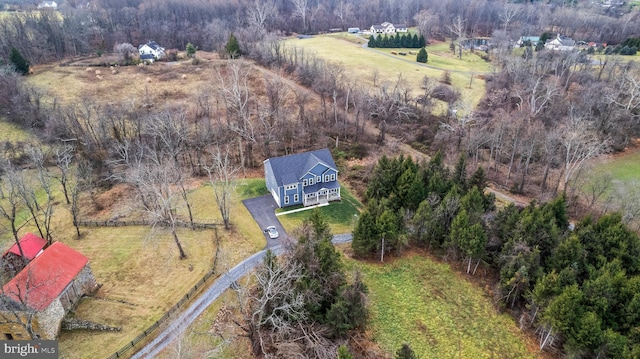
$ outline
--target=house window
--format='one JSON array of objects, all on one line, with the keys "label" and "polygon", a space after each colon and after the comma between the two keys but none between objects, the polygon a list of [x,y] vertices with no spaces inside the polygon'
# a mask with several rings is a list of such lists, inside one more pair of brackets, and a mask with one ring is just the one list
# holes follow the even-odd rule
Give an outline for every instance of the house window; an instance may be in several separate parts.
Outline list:
[{"label": "house window", "polygon": [[290,190],[297,189],[297,184],[292,184],[294,185],[289,185],[285,186],[286,191],[287,190]]},{"label": "house window", "polygon": [[284,201],[285,204],[289,204],[289,196],[285,196]]},{"label": "house window", "polygon": [[329,180],[329,175],[324,175],[324,182],[328,182]]},{"label": "house window", "polygon": [[321,182],[321,176],[317,176],[316,178],[316,182],[319,183]]},{"label": "house window", "polygon": [[304,179],[303,182],[303,186],[307,186],[308,184],[308,183],[307,179]]},{"label": "house window", "polygon": [[298,194],[294,194],[294,198],[293,199],[294,203],[297,203],[299,200],[299,196]]},{"label": "house window", "polygon": [[312,176],[309,180],[309,185],[313,185],[315,182],[314,183],[314,179]]},{"label": "house window", "polygon": [[331,174],[330,182],[331,181],[335,181],[336,179],[336,174]]}]

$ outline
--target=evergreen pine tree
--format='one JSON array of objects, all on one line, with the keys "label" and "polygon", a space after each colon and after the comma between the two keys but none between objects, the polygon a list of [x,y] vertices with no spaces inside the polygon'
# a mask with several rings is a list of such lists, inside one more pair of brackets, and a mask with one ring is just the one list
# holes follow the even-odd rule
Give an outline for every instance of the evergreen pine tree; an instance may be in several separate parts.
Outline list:
[{"label": "evergreen pine tree", "polygon": [[378,47],[376,37],[372,35],[369,39],[368,43],[368,47],[370,48],[374,48]]},{"label": "evergreen pine tree", "polygon": [[419,40],[417,34],[414,34],[411,41],[411,48],[419,48],[422,46],[419,46]]},{"label": "evergreen pine tree", "polygon": [[188,43],[186,46],[186,53],[188,58],[194,58],[196,53],[196,46],[191,43]]},{"label": "evergreen pine tree", "polygon": [[453,180],[464,193],[467,189],[467,161],[466,156],[464,153],[460,155],[453,172],[452,177]]},{"label": "evergreen pine tree", "polygon": [[380,37],[380,38],[379,46],[377,47],[384,48],[388,48],[389,46],[389,39],[387,35],[385,33],[385,35]]},{"label": "evergreen pine tree", "polygon": [[16,48],[12,48],[10,52],[9,60],[15,67],[17,72],[21,73],[25,75],[29,73],[29,65],[28,63]]},{"label": "evergreen pine tree", "polygon": [[400,36],[396,36],[392,34],[389,38],[389,47],[391,48],[395,48],[399,47],[398,41],[398,37]]},{"label": "evergreen pine tree", "polygon": [[235,34],[231,33],[228,41],[225,47],[226,52],[228,53],[231,58],[235,58],[239,57],[242,53],[237,39],[234,35]]},{"label": "evergreen pine tree", "polygon": [[428,61],[428,56],[427,52],[423,46],[419,51],[417,55],[416,61],[422,63],[427,63]]},{"label": "evergreen pine tree", "polygon": [[427,44],[425,39],[423,35],[420,35],[419,39],[418,40],[418,47],[425,47]]}]

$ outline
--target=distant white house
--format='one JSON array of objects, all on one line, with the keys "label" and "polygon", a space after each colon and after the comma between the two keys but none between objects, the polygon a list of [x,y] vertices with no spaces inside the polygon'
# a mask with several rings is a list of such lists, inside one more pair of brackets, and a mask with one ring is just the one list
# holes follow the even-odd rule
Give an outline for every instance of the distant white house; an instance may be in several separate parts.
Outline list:
[{"label": "distant white house", "polygon": [[348,33],[359,33],[361,32],[359,27],[352,27],[348,28]]},{"label": "distant white house", "polygon": [[44,1],[40,3],[37,6],[38,9],[51,9],[55,10],[58,8],[58,4],[54,1]]},{"label": "distant white house", "polygon": [[576,43],[574,40],[569,37],[558,34],[556,38],[547,40],[545,44],[545,49],[551,50],[564,51],[570,51],[574,50]]},{"label": "distant white house", "polygon": [[389,22],[384,22],[380,25],[372,25],[370,29],[370,30],[372,34],[392,34],[398,32],[408,32],[408,29],[406,25],[402,24],[393,24]]},{"label": "distant white house", "polygon": [[146,44],[139,45],[138,52],[139,50],[140,60],[153,62],[154,60],[158,60],[165,56],[165,49],[159,45],[154,41],[151,41]]}]

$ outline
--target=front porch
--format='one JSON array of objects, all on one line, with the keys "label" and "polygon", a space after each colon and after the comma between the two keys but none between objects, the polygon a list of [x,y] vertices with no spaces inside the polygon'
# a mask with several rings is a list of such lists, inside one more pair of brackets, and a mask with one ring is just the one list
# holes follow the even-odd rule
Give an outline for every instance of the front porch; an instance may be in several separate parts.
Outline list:
[{"label": "front porch", "polygon": [[340,200],[340,187],[336,188],[330,189],[323,188],[316,192],[308,193],[303,193],[303,204],[305,207],[314,205],[323,204],[327,203],[331,201],[336,201]]}]

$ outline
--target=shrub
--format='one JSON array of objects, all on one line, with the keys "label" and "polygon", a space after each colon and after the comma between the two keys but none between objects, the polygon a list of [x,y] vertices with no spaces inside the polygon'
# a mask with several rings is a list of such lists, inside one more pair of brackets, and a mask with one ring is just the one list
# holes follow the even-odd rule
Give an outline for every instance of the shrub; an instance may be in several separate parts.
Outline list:
[{"label": "shrub", "polygon": [[451,78],[451,74],[449,71],[445,71],[442,76],[440,80],[440,82],[445,83],[443,84],[451,85],[452,81]]},{"label": "shrub", "polygon": [[9,60],[14,66],[17,72],[22,74],[25,75],[29,73],[29,64],[26,60],[20,53],[17,49],[13,48],[12,48],[10,52]]},{"label": "shrub", "polygon": [[422,63],[427,63],[428,61],[428,54],[425,48],[423,46],[419,51],[416,58],[416,61]]},{"label": "shrub", "polygon": [[197,48],[196,47],[196,46],[191,43],[189,43],[186,45],[186,49],[187,57],[190,58],[195,58]]}]

